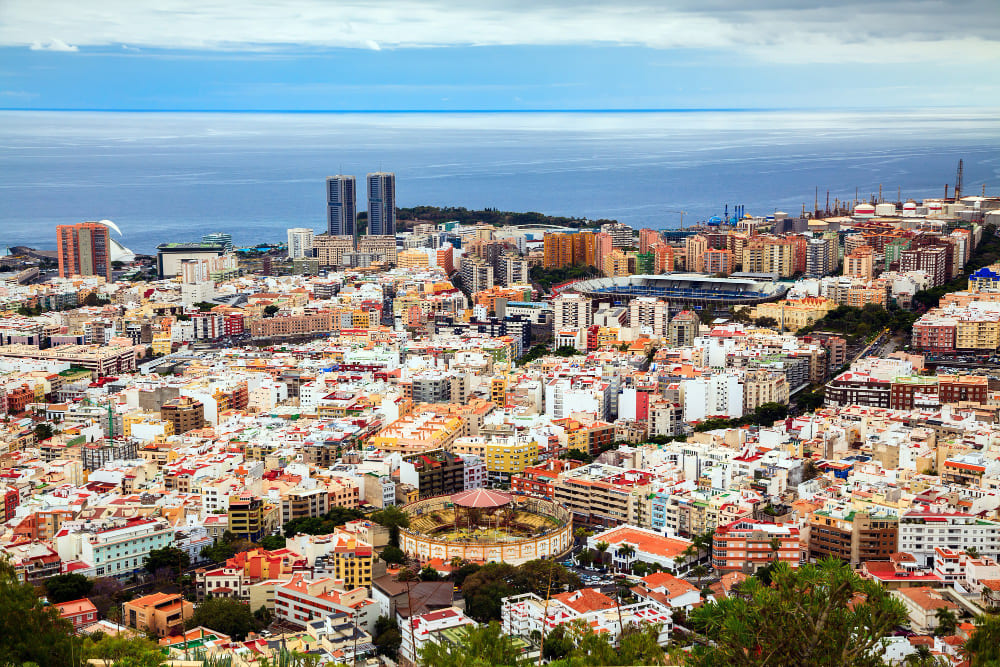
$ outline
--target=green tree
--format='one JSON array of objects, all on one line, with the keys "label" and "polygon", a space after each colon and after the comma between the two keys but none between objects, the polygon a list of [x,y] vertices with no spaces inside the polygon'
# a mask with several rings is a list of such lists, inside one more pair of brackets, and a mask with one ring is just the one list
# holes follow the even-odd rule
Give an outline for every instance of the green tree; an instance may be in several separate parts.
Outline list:
[{"label": "green tree", "polygon": [[701,588],[702,580],[708,573],[707,567],[701,564],[696,564],[691,570],[691,574],[696,577],[698,582],[697,584],[699,588]]},{"label": "green tree", "polygon": [[285,548],[287,541],[285,537],[280,535],[267,535],[260,542],[261,548],[268,550],[277,550]]},{"label": "green tree", "polygon": [[384,616],[380,616],[376,621],[373,642],[377,649],[379,655],[395,658],[398,656],[398,651],[401,644],[402,638],[398,624],[395,619]]},{"label": "green tree", "polygon": [[188,624],[192,627],[201,626],[222,632],[237,640],[243,640],[249,632],[256,630],[259,626],[248,604],[229,598],[208,598],[197,607],[192,618]]},{"label": "green tree", "polygon": [[398,547],[390,544],[383,548],[381,555],[382,560],[389,564],[402,564],[406,562],[406,554]]},{"label": "green tree", "polygon": [[263,309],[263,313],[264,317],[268,317],[268,318],[272,317],[279,312],[280,309],[278,305],[270,304]]},{"label": "green tree", "polygon": [[542,650],[543,657],[548,661],[563,659],[576,647],[571,637],[567,636],[565,624],[560,624],[545,635]]},{"label": "green tree", "polygon": [[754,323],[756,326],[764,328],[770,328],[774,329],[778,328],[778,321],[771,317],[760,317],[755,320]]},{"label": "green tree", "polygon": [[788,406],[783,404],[774,402],[767,402],[755,408],[752,423],[764,426],[769,426],[775,422],[786,418],[788,414]]},{"label": "green tree", "polygon": [[37,442],[41,442],[50,439],[54,433],[51,425],[43,422],[36,425],[33,430],[34,435]]},{"label": "green tree", "polygon": [[578,576],[555,561],[536,559],[525,563],[518,567],[505,563],[488,563],[466,578],[462,585],[462,593],[466,603],[467,611],[471,617],[482,622],[499,620],[502,599],[506,596],[531,592],[544,598],[548,593],[560,592],[565,589],[577,589],[582,585]]},{"label": "green tree", "polygon": [[943,636],[953,635],[956,629],[958,620],[956,614],[946,607],[942,606],[935,611],[935,616],[937,623],[936,634]]},{"label": "green tree", "polygon": [[491,562],[483,566],[475,573],[466,578],[462,587],[462,593],[466,603],[467,613],[473,618],[481,622],[488,622],[492,620],[499,620],[502,598],[524,592],[516,590],[510,582],[516,574],[516,568],[510,564]]},{"label": "green tree", "polygon": [[460,642],[461,650],[450,650],[445,644],[437,642],[426,642],[419,655],[419,663],[436,667],[502,667],[522,665],[521,653],[511,637],[503,633],[499,624],[495,621],[481,627],[465,626],[460,630],[463,634]]},{"label": "green tree", "polygon": [[19,581],[12,565],[6,560],[0,560],[0,654],[0,665],[20,665],[31,662],[43,667],[71,665],[73,648],[70,642],[72,627],[69,622],[61,618],[54,607],[44,605],[32,585]]},{"label": "green tree", "polygon": [[595,548],[598,554],[597,559],[602,566],[604,565],[605,561],[605,557],[608,551],[610,546],[608,542],[602,541],[596,542]]},{"label": "green tree", "polygon": [[145,561],[144,566],[148,572],[153,573],[162,568],[167,568],[176,576],[179,572],[187,568],[190,564],[190,556],[184,551],[175,547],[169,546],[159,549],[155,549],[150,551]]},{"label": "green tree", "polygon": [[705,604],[690,613],[694,628],[708,639],[708,644],[696,646],[692,654],[692,664],[709,666],[724,665],[881,665],[882,641],[893,628],[906,620],[907,614],[902,604],[876,582],[861,579],[846,563],[830,559],[817,564],[805,564],[796,570],[783,563],[774,564],[771,586],[766,586],[757,578],[749,578],[741,588],[741,595]]},{"label": "green tree", "polygon": [[76,573],[70,573],[51,577],[43,581],[48,601],[55,604],[79,599],[88,596],[93,588],[94,582],[83,575]]},{"label": "green tree", "polygon": [[372,520],[387,528],[389,532],[389,543],[394,546],[399,547],[399,540],[400,528],[409,528],[409,516],[396,506],[389,506],[371,515]]},{"label": "green tree", "polygon": [[587,452],[575,448],[573,449],[569,449],[560,456],[560,459],[580,461],[585,464],[591,463],[595,458]]},{"label": "green tree", "polygon": [[[625,544],[621,546],[616,550],[617,556],[624,560],[628,563],[633,556],[635,556],[636,552],[635,548],[631,545]],[[625,569],[629,569],[627,565]]]},{"label": "green tree", "polygon": [[81,653],[85,659],[103,660],[108,665],[115,667],[159,667],[165,663],[165,656],[156,643],[144,637],[106,636],[88,637],[83,643]]},{"label": "green tree", "polygon": [[465,579],[479,570],[481,566],[475,563],[465,563],[451,573],[451,578],[455,585],[461,587],[464,583]]},{"label": "green tree", "polygon": [[970,637],[965,643],[963,650],[968,657],[972,667],[995,667],[1000,664],[1000,615],[992,614],[980,615],[975,620],[975,629]]},{"label": "green tree", "polygon": [[441,579],[440,573],[436,569],[429,565],[428,565],[421,569],[420,574],[421,580],[429,582],[438,581]]}]

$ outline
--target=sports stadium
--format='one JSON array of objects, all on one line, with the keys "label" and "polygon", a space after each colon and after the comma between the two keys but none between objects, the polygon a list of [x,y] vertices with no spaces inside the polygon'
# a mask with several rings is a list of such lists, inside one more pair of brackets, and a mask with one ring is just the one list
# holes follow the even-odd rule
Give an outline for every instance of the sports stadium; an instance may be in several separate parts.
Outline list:
[{"label": "sports stadium", "polygon": [[573,543],[572,518],[568,510],[554,502],[533,497],[517,496],[485,489],[476,489],[459,493],[429,498],[406,505],[401,509],[409,516],[410,526],[400,531],[400,545],[406,554],[423,562],[437,558],[448,561],[456,557],[473,562],[503,562],[517,565],[537,558],[557,556],[569,550]]},{"label": "sports stadium", "polygon": [[602,278],[580,281],[567,286],[566,291],[576,292],[597,300],[628,301],[637,297],[653,297],[670,302],[671,310],[690,309],[698,310],[717,309],[723,310],[736,305],[748,305],[779,300],[786,294],[789,286],[765,277],[741,277],[717,278],[695,273],[674,273],[658,275],[638,275]]}]

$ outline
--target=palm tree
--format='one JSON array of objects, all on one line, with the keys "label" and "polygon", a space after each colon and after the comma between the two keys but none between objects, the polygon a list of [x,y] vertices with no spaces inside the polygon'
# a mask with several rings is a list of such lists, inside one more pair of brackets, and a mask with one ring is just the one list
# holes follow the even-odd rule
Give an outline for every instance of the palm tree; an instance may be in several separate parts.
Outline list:
[{"label": "palm tree", "polygon": [[698,586],[700,590],[701,584],[703,578],[708,572],[707,568],[704,565],[698,564],[692,568],[691,573],[698,578]]},{"label": "palm tree", "polygon": [[781,547],[781,543],[780,539],[776,537],[772,537],[769,542],[769,546],[773,553],[775,561],[779,560],[779,551]]},{"label": "palm tree", "polygon": [[465,560],[459,556],[455,556],[450,560],[450,564],[453,570],[461,567],[465,564]]},{"label": "palm tree", "polygon": [[590,549],[584,548],[580,552],[577,556],[577,561],[580,565],[584,567],[588,567],[592,563],[594,559],[594,553]]},{"label": "palm tree", "polygon": [[977,548],[973,546],[974,547],[969,547],[965,550],[968,556],[975,559],[980,557],[980,553],[979,553]]},{"label": "palm tree", "polygon": [[583,527],[578,527],[574,532],[574,536],[578,543],[583,544],[587,538],[592,534],[590,531]]},{"label": "palm tree", "polygon": [[954,633],[957,625],[957,617],[955,613],[946,607],[941,607],[936,610],[935,615],[938,624],[936,633],[940,636],[950,635]]},{"label": "palm tree", "polygon": [[696,560],[700,555],[700,549],[693,540],[680,554],[683,558],[685,564],[689,564],[692,560]]},{"label": "palm tree", "polygon": [[625,570],[631,570],[631,564],[629,560],[635,555],[636,551],[632,545],[629,544],[625,544],[617,549],[617,556],[625,561]]},{"label": "palm tree", "polygon": [[599,554],[599,559],[601,564],[604,565],[604,557],[610,546],[608,542],[600,541],[594,546]]}]

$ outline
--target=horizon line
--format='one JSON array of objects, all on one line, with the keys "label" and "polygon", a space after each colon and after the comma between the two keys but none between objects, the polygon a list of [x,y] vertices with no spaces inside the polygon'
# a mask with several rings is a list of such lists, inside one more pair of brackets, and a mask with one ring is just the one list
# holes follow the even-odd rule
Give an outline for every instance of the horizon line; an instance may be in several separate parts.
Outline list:
[{"label": "horizon line", "polygon": [[912,107],[905,110],[894,107],[706,107],[590,108],[460,109],[422,108],[404,109],[221,109],[162,108],[14,107],[0,107],[0,111],[15,112],[55,112],[78,113],[82,112],[105,113],[219,113],[248,114],[425,114],[448,113],[464,114],[517,113],[694,113],[728,112],[739,113],[795,111],[800,112],[876,112],[895,111],[900,112],[938,110],[966,110],[971,111],[996,109],[996,106],[938,106]]}]

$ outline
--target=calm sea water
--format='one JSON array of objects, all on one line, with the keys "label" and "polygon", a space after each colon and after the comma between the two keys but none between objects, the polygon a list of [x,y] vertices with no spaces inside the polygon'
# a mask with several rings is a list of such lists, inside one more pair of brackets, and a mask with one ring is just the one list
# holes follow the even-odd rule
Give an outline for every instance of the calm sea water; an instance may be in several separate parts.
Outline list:
[{"label": "calm sea water", "polygon": [[965,192],[1000,192],[1000,114],[995,110],[970,111],[872,112],[446,113],[299,114],[0,112],[0,246],[20,244],[53,249],[55,225],[105,218],[115,221],[125,233],[121,241],[136,252],[152,252],[161,241],[193,240],[210,231],[231,232],[237,244],[282,240],[289,226],[325,227],[324,178],[335,173],[363,174],[380,169],[396,172],[398,205],[448,205],[618,219],[635,226],[677,227],[685,210],[684,224],[722,213],[724,205],[744,204],[748,213],[799,212],[803,204],[811,208],[817,186],[821,197],[854,199],[856,187],[864,198],[883,186],[886,198],[943,195],[944,183],[953,183],[958,159],[965,159]]}]

